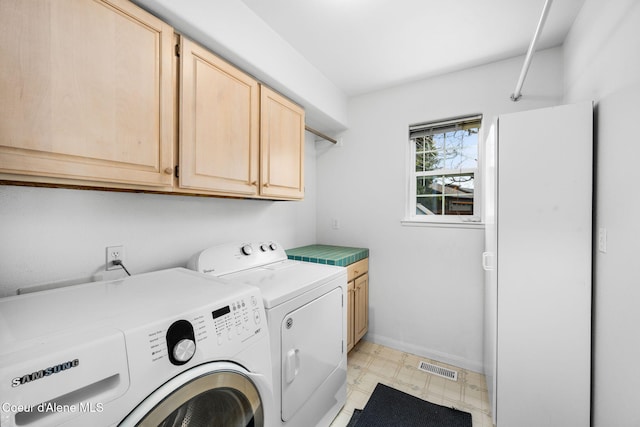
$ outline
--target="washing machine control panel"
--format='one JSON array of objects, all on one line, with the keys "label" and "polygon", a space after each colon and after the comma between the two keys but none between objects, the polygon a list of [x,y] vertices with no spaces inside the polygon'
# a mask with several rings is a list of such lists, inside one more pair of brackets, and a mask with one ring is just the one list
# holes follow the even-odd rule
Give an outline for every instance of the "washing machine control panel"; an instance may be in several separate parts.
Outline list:
[{"label": "washing machine control panel", "polygon": [[263,321],[263,310],[258,295],[253,295],[236,299],[228,304],[217,309],[211,313],[213,319],[217,345],[222,345],[235,340],[243,340],[256,333],[256,329],[260,328]]},{"label": "washing machine control panel", "polygon": [[151,347],[152,360],[156,361],[168,358],[171,364],[178,366],[188,363],[201,349],[203,353],[214,351],[227,350],[231,352],[255,335],[266,333],[265,314],[261,296],[257,290],[255,293],[240,295],[228,301],[211,306],[204,312],[200,311],[173,322],[165,329],[154,329],[154,332],[148,334]]},{"label": "washing machine control panel", "polygon": [[141,341],[128,344],[131,348],[141,346],[140,350],[145,353],[144,359],[155,365],[159,364],[163,365],[170,364],[177,367],[191,363],[200,363],[204,360],[212,357],[224,359],[232,356],[250,343],[268,334],[268,330],[262,296],[257,288],[230,295],[208,302],[204,301],[200,308],[183,314],[179,317],[169,321],[160,321],[150,328],[139,331],[146,337]]}]

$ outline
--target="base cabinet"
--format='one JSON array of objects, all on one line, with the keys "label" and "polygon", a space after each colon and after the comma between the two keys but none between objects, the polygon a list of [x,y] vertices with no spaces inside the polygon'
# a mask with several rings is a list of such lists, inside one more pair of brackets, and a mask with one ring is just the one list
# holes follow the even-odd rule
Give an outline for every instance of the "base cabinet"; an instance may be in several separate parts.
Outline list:
[{"label": "base cabinet", "polygon": [[347,310],[347,318],[348,322],[347,329],[347,351],[350,351],[362,338],[368,330],[368,316],[369,286],[368,263],[368,257],[348,266],[348,287]]},{"label": "base cabinet", "polygon": [[354,280],[354,319],[353,323],[354,329],[354,340],[356,344],[365,334],[368,330],[368,274],[366,273]]}]

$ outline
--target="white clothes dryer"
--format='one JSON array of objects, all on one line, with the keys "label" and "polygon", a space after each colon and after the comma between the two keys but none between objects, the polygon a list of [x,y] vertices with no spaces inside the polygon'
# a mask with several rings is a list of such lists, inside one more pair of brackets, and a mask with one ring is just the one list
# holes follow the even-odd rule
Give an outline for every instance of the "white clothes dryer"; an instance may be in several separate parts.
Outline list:
[{"label": "white clothes dryer", "polygon": [[0,299],[0,423],[3,427],[80,426],[197,426],[244,427],[273,426],[271,420],[278,417],[274,407],[268,329],[261,295],[256,287],[231,285],[186,269],[171,269],[105,282],[96,282]]},{"label": "white clothes dryer", "polygon": [[347,321],[346,317],[347,275],[346,268],[289,260],[283,248],[277,242],[268,242],[234,243],[215,246],[194,255],[188,263],[189,268],[241,285],[251,285],[260,288],[264,301],[270,333],[273,365],[274,395],[275,405],[280,413],[280,426],[296,427],[328,426],[345,404],[347,361],[346,347]]}]

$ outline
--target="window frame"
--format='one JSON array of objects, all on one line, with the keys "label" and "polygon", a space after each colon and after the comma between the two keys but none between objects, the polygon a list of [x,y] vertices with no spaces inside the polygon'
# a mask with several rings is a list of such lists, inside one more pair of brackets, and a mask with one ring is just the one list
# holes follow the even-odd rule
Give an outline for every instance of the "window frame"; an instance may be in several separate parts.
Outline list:
[{"label": "window frame", "polygon": [[[484,228],[482,212],[482,175],[484,159],[483,155],[485,122],[482,114],[471,114],[452,118],[407,125],[406,164],[405,181],[406,185],[405,208],[405,214],[401,224],[409,226],[430,226],[464,228]],[[416,144],[411,138],[411,129],[418,127],[438,127],[443,124],[454,124],[460,122],[475,120],[480,122],[478,134],[477,149],[477,168],[451,169],[439,169],[435,171],[416,171]],[[421,176],[448,176],[446,175],[465,174],[473,174],[474,183],[473,208],[473,215],[416,215],[416,179]]]}]

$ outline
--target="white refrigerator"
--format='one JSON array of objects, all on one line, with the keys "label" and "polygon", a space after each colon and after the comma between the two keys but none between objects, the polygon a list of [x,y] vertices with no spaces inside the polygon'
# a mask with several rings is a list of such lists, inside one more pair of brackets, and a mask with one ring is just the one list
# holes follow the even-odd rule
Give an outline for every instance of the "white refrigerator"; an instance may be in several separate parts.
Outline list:
[{"label": "white refrigerator", "polygon": [[482,255],[485,274],[485,308],[484,365],[494,422],[499,427],[586,427],[590,425],[592,257],[593,106],[590,102],[501,115],[494,123],[485,142],[485,190],[486,252]]}]

